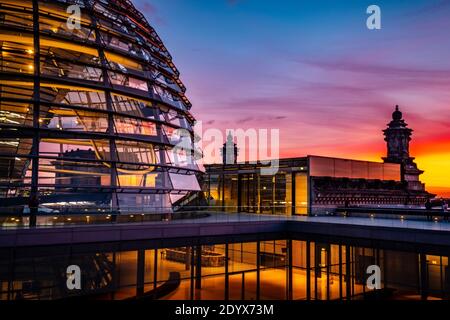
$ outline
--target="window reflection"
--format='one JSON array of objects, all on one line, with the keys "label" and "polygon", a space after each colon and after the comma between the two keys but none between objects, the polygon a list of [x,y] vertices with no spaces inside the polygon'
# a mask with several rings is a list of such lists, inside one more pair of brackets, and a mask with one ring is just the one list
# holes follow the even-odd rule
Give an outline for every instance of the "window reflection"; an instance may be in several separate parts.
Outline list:
[{"label": "window reflection", "polygon": [[[366,272],[367,265],[376,264],[382,268],[381,293],[385,299],[420,300],[423,294],[429,299],[448,299],[450,293],[447,278],[448,256],[386,249],[307,240],[282,239],[247,242],[239,241],[228,243],[210,243],[199,246],[187,244],[158,247],[145,247],[137,250],[131,248],[126,251],[101,251],[84,248],[84,253],[67,256],[47,250],[41,250],[38,258],[32,251],[17,252],[12,259],[0,259],[0,278],[13,282],[13,286],[0,286],[0,299],[13,300],[20,296],[26,299],[55,299],[74,294],[64,290],[56,290],[66,278],[47,272],[57,266],[63,266],[69,263],[83,263],[85,282],[92,284],[82,294],[103,299],[108,298],[120,299],[131,298],[141,295],[154,295],[153,299],[218,300],[266,300],[328,300],[347,299],[358,300],[371,299],[374,292],[364,286],[368,276]],[[427,279],[426,293],[419,279]],[[145,197],[163,197],[163,195],[141,195]],[[126,204],[128,200],[122,195],[120,201]],[[424,260],[424,269],[420,268],[422,256]],[[97,295],[100,288],[105,296]]]}]

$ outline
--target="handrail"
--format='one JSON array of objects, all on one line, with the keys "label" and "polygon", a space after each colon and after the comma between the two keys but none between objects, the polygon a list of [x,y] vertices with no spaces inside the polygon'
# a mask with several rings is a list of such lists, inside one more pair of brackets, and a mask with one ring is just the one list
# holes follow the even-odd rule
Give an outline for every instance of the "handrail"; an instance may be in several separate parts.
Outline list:
[{"label": "handrail", "polygon": [[354,213],[363,213],[368,215],[373,214],[401,215],[422,216],[433,216],[446,217],[450,215],[450,211],[445,211],[441,209],[433,209],[429,210],[421,208],[385,208],[363,207],[339,207],[336,209],[336,213],[345,213],[349,214]]}]

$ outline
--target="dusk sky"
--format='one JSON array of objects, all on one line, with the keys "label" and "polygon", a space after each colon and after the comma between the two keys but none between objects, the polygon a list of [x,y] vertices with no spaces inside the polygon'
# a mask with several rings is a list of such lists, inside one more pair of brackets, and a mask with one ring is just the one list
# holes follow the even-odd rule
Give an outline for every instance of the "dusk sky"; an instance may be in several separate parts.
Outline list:
[{"label": "dusk sky", "polygon": [[[409,126],[414,129],[412,151],[420,168],[426,171],[422,179],[427,183],[429,191],[450,194],[450,35],[450,0],[397,1],[363,0],[331,1],[319,0],[307,1],[219,0],[133,0],[138,8],[143,11],[168,48],[187,88],[187,95],[193,104],[192,113],[207,127],[224,129],[233,128],[280,128],[281,157],[303,156],[307,154],[322,155],[379,161],[386,152],[381,130],[387,126],[395,105],[399,105]],[[382,15],[382,30],[368,30],[366,26],[366,8],[373,4],[380,6]]]}]

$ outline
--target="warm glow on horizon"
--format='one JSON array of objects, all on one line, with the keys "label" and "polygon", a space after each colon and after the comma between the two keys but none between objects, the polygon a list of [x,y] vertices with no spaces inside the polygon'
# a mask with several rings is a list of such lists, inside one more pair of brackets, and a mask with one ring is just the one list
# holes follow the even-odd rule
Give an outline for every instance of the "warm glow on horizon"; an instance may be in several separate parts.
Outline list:
[{"label": "warm glow on horizon", "polygon": [[[420,177],[422,182],[426,184],[426,190],[437,195],[439,197],[450,197],[450,152],[447,147],[447,143],[437,142],[433,143],[422,141],[416,141],[413,134],[410,153],[413,158],[414,157],[419,169],[426,171]],[[289,158],[304,157],[308,155],[342,158],[366,161],[382,162],[385,155],[385,143],[381,134],[379,134],[379,141],[375,144],[362,145],[357,148],[348,148],[344,149],[339,146],[324,148],[312,148],[291,147],[292,142],[288,139],[282,139],[280,142],[280,158]],[[248,144],[244,151],[240,148],[240,156],[248,153]],[[215,162],[204,159],[204,163],[213,163]],[[246,161],[239,156],[238,161]]]},{"label": "warm glow on horizon", "polygon": [[[450,151],[443,150],[443,152],[423,153],[415,157],[415,161],[420,169],[425,171],[423,175],[420,177],[422,182],[426,184],[426,190],[437,195],[439,197],[450,197],[450,155]],[[363,152],[361,153],[356,153],[353,155],[347,155],[348,158],[359,160],[375,161],[379,162],[384,155],[376,153],[372,154]],[[413,150],[411,156],[415,156]]]},{"label": "warm glow on horizon", "polygon": [[[450,152],[445,149],[441,152],[435,151],[440,147],[430,143],[429,146],[431,152],[426,153],[426,146],[413,147],[411,151],[411,156],[414,157],[419,169],[424,170],[424,174],[420,177],[422,182],[426,184],[426,190],[437,195],[439,197],[450,197]],[[359,160],[382,162],[382,158],[384,154],[377,152],[368,152],[367,149],[361,151],[355,150],[350,150],[347,152],[338,151],[338,150],[326,152],[317,153],[311,152],[307,154],[310,154],[333,157],[338,157]],[[305,154],[282,153],[282,157],[291,157],[304,156]],[[412,142],[414,143],[414,137]]]},{"label": "warm glow on horizon", "polygon": [[450,155],[450,151],[445,150],[441,153],[424,154],[416,158],[416,161],[421,169],[425,171],[421,178],[424,183],[426,183],[427,190],[433,193],[437,193],[439,197],[440,196],[450,197],[450,161],[449,163]]}]

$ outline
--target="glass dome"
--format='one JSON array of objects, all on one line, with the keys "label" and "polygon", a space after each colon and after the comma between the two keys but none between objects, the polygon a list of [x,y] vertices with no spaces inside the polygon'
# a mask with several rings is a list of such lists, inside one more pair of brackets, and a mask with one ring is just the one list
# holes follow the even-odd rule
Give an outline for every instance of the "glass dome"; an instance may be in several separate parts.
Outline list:
[{"label": "glass dome", "polygon": [[175,202],[192,192],[200,190],[197,176],[199,169],[195,162],[192,127],[195,120],[190,112],[191,104],[185,95],[185,87],[179,78],[179,73],[162,41],[143,15],[128,0],[68,0],[64,1],[0,0],[0,201],[3,211],[14,213],[35,212],[69,213],[95,210],[105,212],[153,213],[170,212]]}]

